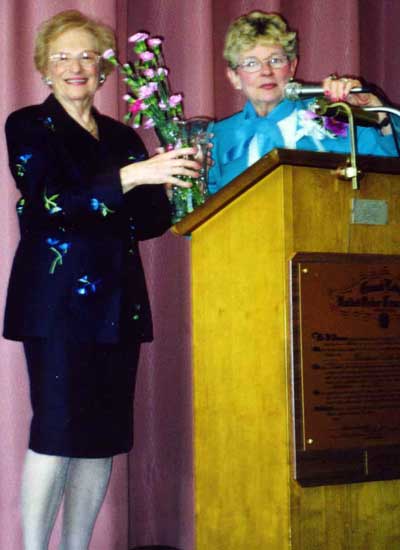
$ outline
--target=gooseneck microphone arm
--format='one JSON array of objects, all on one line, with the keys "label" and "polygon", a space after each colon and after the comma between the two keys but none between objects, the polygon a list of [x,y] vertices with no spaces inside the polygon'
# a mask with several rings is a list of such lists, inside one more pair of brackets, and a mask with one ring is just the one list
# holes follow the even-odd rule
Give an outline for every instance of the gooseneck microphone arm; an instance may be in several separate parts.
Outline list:
[{"label": "gooseneck microphone arm", "polygon": [[362,110],[372,112],[385,112],[389,114],[392,114],[398,117],[400,117],[400,109],[392,108],[394,107],[387,106],[381,105],[383,106],[374,106],[376,107],[371,106],[361,107]]},{"label": "gooseneck microphone arm", "polygon": [[[316,104],[314,107],[317,114],[325,114],[330,109],[337,109],[337,112],[341,111],[346,113],[349,122],[351,151],[348,165],[343,168],[338,168],[337,174],[344,179],[352,179],[353,189],[359,189],[359,180],[362,176],[356,165],[356,137],[354,125],[354,118],[376,124],[377,120],[372,118],[366,113],[383,112],[399,118],[393,119],[389,116],[389,120],[392,124],[393,134],[398,149],[400,152],[400,147],[397,136],[400,134],[400,109],[389,106],[359,106],[355,107],[343,102],[335,103],[329,103],[324,96],[325,92],[324,88],[320,86],[291,81],[284,87],[284,98],[295,101],[304,98],[317,97]],[[350,93],[372,93],[372,89],[362,86],[353,88]]]}]

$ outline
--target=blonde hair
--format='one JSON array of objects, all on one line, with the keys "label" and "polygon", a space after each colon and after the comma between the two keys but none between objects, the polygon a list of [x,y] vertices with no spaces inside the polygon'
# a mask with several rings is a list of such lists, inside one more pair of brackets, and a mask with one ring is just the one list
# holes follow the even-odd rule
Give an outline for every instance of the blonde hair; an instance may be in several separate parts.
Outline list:
[{"label": "blonde hair", "polygon": [[257,11],[253,11],[236,19],[229,27],[226,35],[223,55],[231,67],[236,68],[240,53],[253,47],[260,43],[270,45],[276,44],[281,46],[290,60],[296,58],[297,54],[297,36],[296,32],[290,31],[286,22],[279,14]]},{"label": "blonde hair", "polygon": [[[100,22],[90,18],[76,10],[67,10],[57,14],[44,22],[39,26],[35,41],[34,60],[37,70],[44,76],[47,69],[50,43],[65,32],[74,29],[81,29],[87,31],[93,35],[97,42],[99,54],[110,48],[116,51],[116,41],[114,31],[108,26]],[[111,72],[113,68],[112,64],[103,59],[101,61],[100,70],[107,75]]]}]

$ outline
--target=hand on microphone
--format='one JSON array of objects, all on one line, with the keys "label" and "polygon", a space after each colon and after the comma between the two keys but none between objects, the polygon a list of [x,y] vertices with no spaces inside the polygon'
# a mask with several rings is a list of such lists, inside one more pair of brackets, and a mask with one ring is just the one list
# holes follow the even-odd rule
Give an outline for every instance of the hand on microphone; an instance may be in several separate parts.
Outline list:
[{"label": "hand on microphone", "polygon": [[359,107],[372,106],[381,106],[382,104],[378,97],[370,93],[351,93],[352,88],[362,88],[361,82],[357,79],[350,77],[336,77],[336,75],[331,75],[323,80],[322,84],[324,91],[324,96],[332,102],[345,101],[351,105]]},{"label": "hand on microphone", "polygon": [[[364,107],[379,107],[383,105],[380,99],[376,95],[371,93],[368,87],[364,87],[358,79],[347,77],[336,77],[336,75],[331,75],[322,81],[322,85],[303,84],[299,82],[292,81],[285,85],[284,96],[290,100],[298,100],[302,98],[324,96],[333,103],[345,101],[355,107],[363,108]],[[392,134],[391,125],[386,122],[389,120],[386,114],[382,112],[376,112],[377,121],[383,134]]]},{"label": "hand on microphone", "polygon": [[[351,93],[352,88],[361,88],[362,86],[361,82],[357,79],[349,77],[336,77],[336,75],[331,75],[324,79],[322,83],[325,97],[333,102],[340,101],[345,101],[355,107],[376,107],[384,105],[377,96],[371,93]],[[377,113],[377,120],[380,124],[387,119],[387,115],[384,113]],[[390,125],[386,126],[380,130],[384,134],[391,134],[392,132]]]}]

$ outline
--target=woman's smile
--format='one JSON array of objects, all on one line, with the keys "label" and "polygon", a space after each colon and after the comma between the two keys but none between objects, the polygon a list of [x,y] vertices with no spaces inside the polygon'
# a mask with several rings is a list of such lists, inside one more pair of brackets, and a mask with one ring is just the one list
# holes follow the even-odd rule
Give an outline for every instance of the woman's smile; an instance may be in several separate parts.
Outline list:
[{"label": "woman's smile", "polygon": [[[98,48],[97,42],[93,35],[84,29],[71,29],[63,33],[50,43],[50,59],[48,66],[48,74],[52,82],[52,87],[54,94],[64,107],[72,103],[77,104],[91,102],[99,86],[99,69],[98,64],[88,65],[82,61],[82,54],[86,52],[96,52]],[[56,57],[59,53],[70,57],[67,61],[55,62],[51,60],[52,55]]]}]

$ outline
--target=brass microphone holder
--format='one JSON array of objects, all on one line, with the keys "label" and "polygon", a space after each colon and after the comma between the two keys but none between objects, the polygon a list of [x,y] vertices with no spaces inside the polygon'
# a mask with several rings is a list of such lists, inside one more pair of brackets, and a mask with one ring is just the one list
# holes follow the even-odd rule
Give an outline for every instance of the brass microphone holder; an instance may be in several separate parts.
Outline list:
[{"label": "brass microphone holder", "polygon": [[[352,188],[356,190],[360,188],[359,182],[363,175],[361,171],[357,169],[356,152],[356,137],[353,112],[351,107],[346,103],[342,102],[330,103],[323,98],[316,99],[315,108],[316,114],[324,115],[329,111],[334,110],[334,116],[344,112],[348,119],[350,135],[350,157],[347,158],[345,166],[339,166],[334,173],[338,178],[347,181],[352,180]],[[364,118],[368,118],[367,114]]]}]

